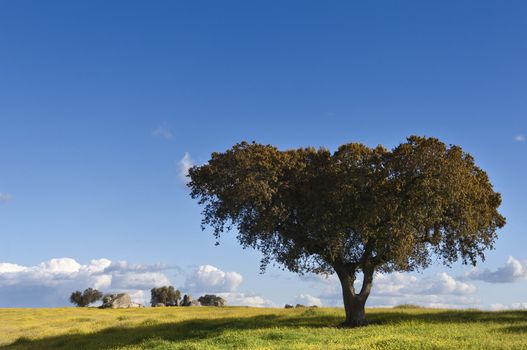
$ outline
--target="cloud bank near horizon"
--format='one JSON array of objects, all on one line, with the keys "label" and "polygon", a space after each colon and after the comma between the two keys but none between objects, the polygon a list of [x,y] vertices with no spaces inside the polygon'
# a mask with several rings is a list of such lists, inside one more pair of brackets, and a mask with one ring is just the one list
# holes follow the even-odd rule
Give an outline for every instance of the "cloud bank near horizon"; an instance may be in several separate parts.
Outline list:
[{"label": "cloud bank near horizon", "polygon": [[0,307],[54,307],[68,305],[68,299],[71,292],[91,287],[101,290],[106,293],[113,292],[128,292],[135,301],[143,303],[147,295],[146,291],[150,288],[170,284],[168,277],[160,270],[160,265],[130,265],[126,262],[113,262],[105,258],[92,260],[86,264],[81,264],[71,258],[54,258],[34,266],[25,266],[9,263],[0,263]]},{"label": "cloud bank near horizon", "polygon": [[[368,307],[391,307],[403,304],[417,304],[425,307],[442,308],[476,308],[496,310],[523,309],[527,308],[527,303],[523,301],[511,302],[504,304],[487,304],[477,294],[478,288],[471,282],[502,283],[512,283],[527,280],[527,261],[518,260],[513,257],[509,257],[504,265],[494,270],[488,269],[473,268],[459,276],[453,276],[445,272],[439,272],[434,275],[419,275],[408,273],[401,273],[397,272],[389,274],[376,273],[374,280],[374,286],[367,303]],[[325,276],[311,275],[301,276],[300,279],[309,283],[312,288],[310,292],[313,298],[318,298],[324,306],[342,306],[341,288],[338,278],[334,275]],[[360,291],[361,281],[358,277],[354,287]]]},{"label": "cloud bank near horizon", "polygon": [[[279,307],[284,306],[257,294],[244,292],[239,290],[244,280],[242,275],[235,271],[225,271],[209,264],[198,266],[186,275],[180,267],[161,264],[131,264],[125,261],[113,261],[104,258],[91,260],[84,265],[71,258],[55,258],[33,266],[25,266],[13,263],[0,263],[0,307],[56,307],[69,305],[68,300],[71,292],[91,287],[99,289],[105,293],[128,292],[134,301],[148,305],[151,288],[166,285],[172,285],[170,276],[178,275],[183,283],[178,288],[184,293],[190,293],[196,297],[207,293],[220,295],[226,299],[229,305],[237,305],[261,307]],[[477,287],[469,281],[482,281],[490,283],[511,283],[527,278],[526,262],[509,257],[504,265],[494,270],[474,268],[463,275],[455,277],[445,272],[440,272],[434,275],[418,275],[407,273],[375,274],[374,287],[367,304],[370,307],[388,307],[407,303],[439,308],[483,308],[493,310],[527,308],[527,304],[524,300],[501,304],[484,304],[477,294]],[[301,293],[284,300],[294,304],[325,306],[342,306],[341,286],[338,279],[334,274],[327,277],[316,275],[299,276],[309,293]],[[359,291],[360,277],[355,286]]]},{"label": "cloud bank near horizon", "polygon": [[236,291],[240,284],[242,283],[243,279],[242,275],[236,272],[225,272],[214,266],[210,265],[201,265],[190,275],[187,278],[183,289],[186,291],[195,292],[202,292],[217,293],[232,292]]},{"label": "cloud bank near horizon", "polygon": [[[83,290],[90,287],[98,289],[105,293],[125,292],[130,294],[133,300],[138,303],[149,304],[151,288],[172,284],[167,272],[172,272],[182,276],[183,270],[178,267],[161,264],[147,265],[140,264],[134,265],[124,261],[113,261],[104,258],[91,260],[86,264],[82,264],[71,258],[55,258],[33,266],[27,266],[11,263],[0,263],[0,307],[57,307],[69,305],[69,295],[76,290]],[[243,305],[260,307],[276,305],[273,302],[258,295],[239,292],[238,289],[244,278],[237,271],[225,272],[213,265],[203,265],[198,267],[186,277],[184,287],[180,288],[183,293],[196,293],[196,297],[202,294],[211,293],[220,295],[226,299],[229,305]]]}]

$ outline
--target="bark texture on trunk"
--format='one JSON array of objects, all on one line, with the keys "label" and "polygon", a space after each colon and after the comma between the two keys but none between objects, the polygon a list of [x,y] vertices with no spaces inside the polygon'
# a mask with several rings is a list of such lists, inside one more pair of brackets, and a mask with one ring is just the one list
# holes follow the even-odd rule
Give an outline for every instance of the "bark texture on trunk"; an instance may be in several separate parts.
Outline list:
[{"label": "bark texture on trunk", "polygon": [[346,314],[346,319],[342,326],[347,327],[357,327],[366,325],[367,323],[365,312],[365,304],[371,290],[373,277],[373,269],[363,269],[364,277],[360,293],[356,293],[353,285],[355,280],[355,271],[347,271],[344,269],[338,269],[337,274],[341,283],[342,289],[344,306]]}]

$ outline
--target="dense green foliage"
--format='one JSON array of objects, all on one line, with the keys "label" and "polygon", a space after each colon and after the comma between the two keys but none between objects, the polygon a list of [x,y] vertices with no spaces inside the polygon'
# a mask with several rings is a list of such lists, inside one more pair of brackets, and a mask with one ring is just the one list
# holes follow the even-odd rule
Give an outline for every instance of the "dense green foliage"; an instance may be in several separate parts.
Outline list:
[{"label": "dense green foliage", "polygon": [[[410,271],[428,267],[435,257],[448,265],[458,260],[475,265],[478,259],[484,259],[485,250],[493,247],[498,231],[505,223],[505,218],[497,211],[501,201],[500,194],[494,191],[485,172],[475,165],[473,158],[458,146],[448,146],[437,139],[413,136],[390,151],[381,146],[371,148],[359,143],[344,144],[333,153],[326,149],[302,148],[282,151],[273,146],[243,142],[222,153],[214,153],[206,164],[190,168],[191,195],[203,205],[203,225],[212,227],[217,238],[233,227],[237,229],[240,245],[260,250],[263,254],[262,268],[273,260],[292,272],[336,273],[341,281],[346,311],[346,321],[352,324],[362,324],[364,320],[364,304],[371,290],[374,272]],[[364,275],[361,291],[357,293],[353,287],[358,272]]]},{"label": "dense green foliage", "polygon": [[152,288],[151,291],[151,305],[154,306],[159,303],[161,303],[167,306],[178,306],[179,300],[181,297],[180,291],[176,289],[172,286],[162,286],[164,287]]},{"label": "dense green foliage", "polygon": [[103,295],[102,294],[101,292],[96,289],[90,288],[87,289],[83,291],[85,292],[76,291],[71,294],[70,298],[70,302],[80,307],[85,307],[101,299]]},{"label": "dense green foliage", "polygon": [[98,309],[90,308],[40,309],[0,309],[0,349],[22,350],[37,349],[129,350],[148,349],[164,350],[173,349],[189,350],[226,349],[292,349],[421,350],[499,349],[508,350],[527,348],[527,311],[488,312],[422,309],[369,309],[370,327],[348,329],[335,327],[343,315],[342,309],[266,309],[235,307],[216,308],[212,307],[188,308]]}]

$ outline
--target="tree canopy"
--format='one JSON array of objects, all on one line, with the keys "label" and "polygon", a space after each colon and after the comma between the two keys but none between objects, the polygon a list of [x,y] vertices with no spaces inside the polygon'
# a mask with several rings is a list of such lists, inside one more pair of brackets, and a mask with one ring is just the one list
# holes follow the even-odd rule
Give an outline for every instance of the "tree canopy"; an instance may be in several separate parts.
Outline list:
[{"label": "tree canopy", "polygon": [[164,287],[152,288],[151,291],[151,306],[155,306],[158,304],[163,304],[167,306],[178,306],[179,299],[181,298],[181,294],[179,290],[176,289],[172,286],[162,286]]},{"label": "tree canopy", "polygon": [[497,229],[505,225],[505,218],[497,211],[501,201],[500,194],[494,191],[486,173],[475,164],[473,157],[458,146],[447,145],[435,138],[412,136],[392,150],[379,146],[371,148],[359,143],[344,144],[333,153],[324,148],[300,148],[281,151],[274,146],[243,142],[222,153],[214,152],[206,164],[191,168],[189,172],[191,195],[204,207],[202,226],[211,226],[217,239],[226,231],[236,227],[238,240],[243,247],[251,247],[262,251],[262,269],[272,261],[293,272],[335,273],[352,278],[350,295],[355,296],[353,285],[357,271],[364,272],[363,290],[359,293],[368,296],[371,279],[365,280],[375,272],[409,271],[428,267],[435,256],[447,265],[460,260],[466,264],[476,264],[479,259],[484,259],[484,250],[492,248],[497,236]]},{"label": "tree canopy", "polygon": [[92,303],[96,302],[102,298],[102,293],[96,289],[91,288],[87,288],[84,292],[76,291],[71,294],[70,298],[70,302],[80,307],[85,307]]}]

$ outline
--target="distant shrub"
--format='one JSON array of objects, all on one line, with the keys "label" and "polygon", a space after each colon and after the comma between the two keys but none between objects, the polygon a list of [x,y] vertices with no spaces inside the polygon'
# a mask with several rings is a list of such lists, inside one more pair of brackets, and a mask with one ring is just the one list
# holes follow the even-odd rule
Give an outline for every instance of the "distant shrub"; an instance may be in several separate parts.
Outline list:
[{"label": "distant shrub", "polygon": [[96,289],[90,288],[87,289],[83,291],[85,292],[76,291],[71,294],[70,298],[70,302],[78,306],[79,307],[85,307],[92,303],[96,302],[102,298],[102,293]]},{"label": "distant shrub", "polygon": [[392,307],[395,309],[412,309],[421,308],[423,307],[418,305],[412,304],[402,304]]},{"label": "distant shrub", "polygon": [[208,295],[201,296],[198,300],[202,306],[216,306],[221,307],[225,306],[226,302],[226,300],[220,297],[215,295],[211,295],[207,294]]},{"label": "distant shrub", "polygon": [[157,288],[151,288],[151,306],[157,306],[163,304],[166,306],[178,306],[181,295],[180,291],[176,289],[172,286],[165,286]]}]

